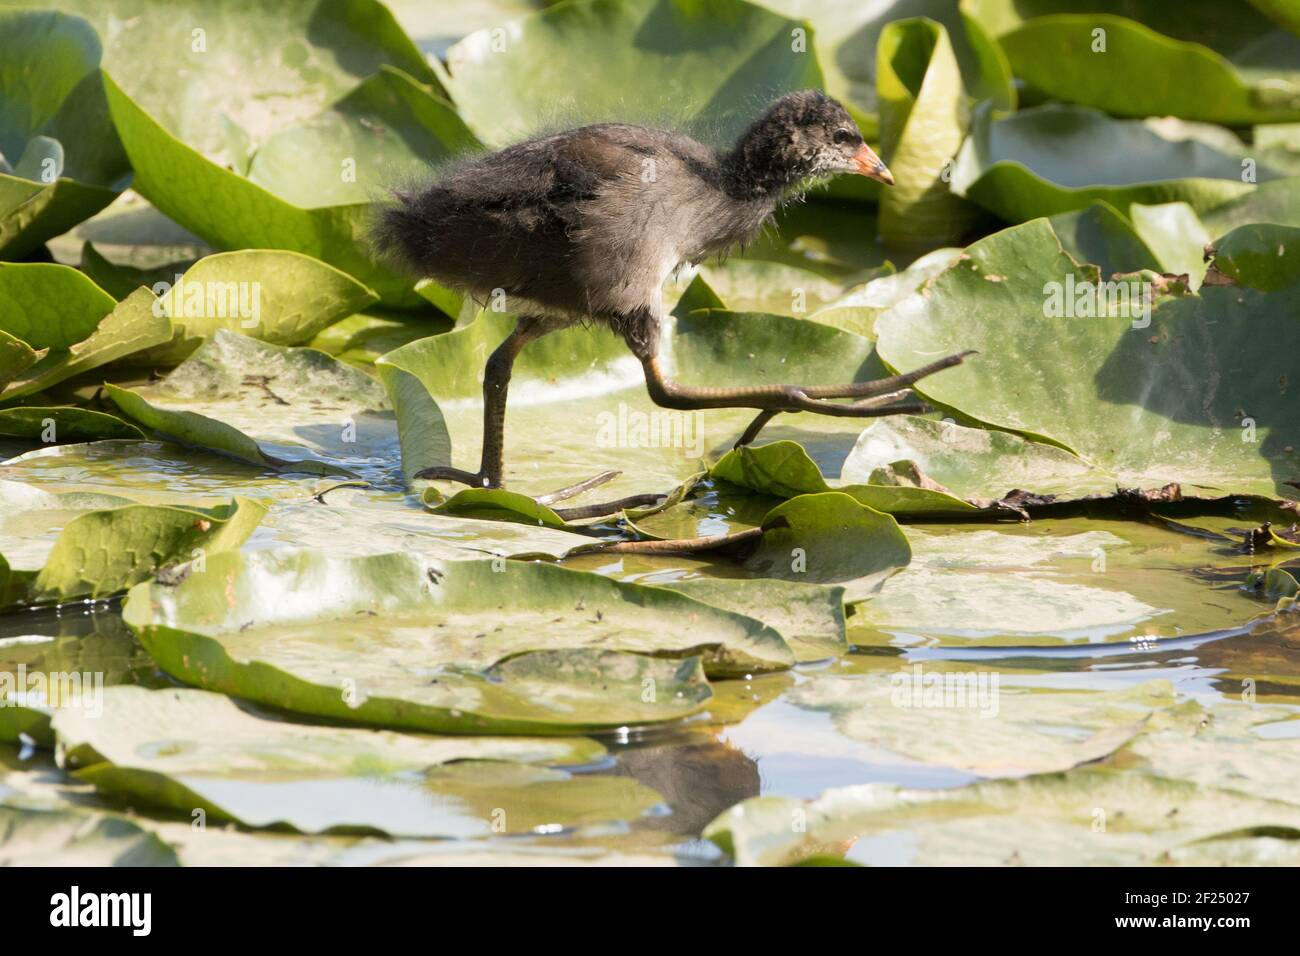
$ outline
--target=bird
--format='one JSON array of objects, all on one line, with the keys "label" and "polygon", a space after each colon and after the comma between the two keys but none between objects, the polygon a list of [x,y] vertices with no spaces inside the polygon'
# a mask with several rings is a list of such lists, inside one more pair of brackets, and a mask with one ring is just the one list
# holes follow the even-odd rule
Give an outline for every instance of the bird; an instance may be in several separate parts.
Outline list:
[{"label": "bird", "polygon": [[755,240],[782,205],[798,197],[809,184],[837,174],[857,174],[891,186],[895,180],[842,104],[817,89],[787,93],[771,102],[729,148],[712,148],[682,133],[622,123],[599,123],[539,136],[446,166],[418,187],[395,190],[372,226],[371,241],[381,256],[414,277],[429,278],[481,300],[503,293],[518,317],[514,329],[488,357],[483,375],[483,443],[478,472],[437,465],[414,476],[487,488],[503,488],[505,414],[512,364],[529,341],[574,324],[603,325],[620,335],[642,367],[651,401],[668,409],[752,408],[759,412],[736,445],[749,444],[774,415],[797,412],[861,418],[928,411],[907,389],[923,377],[961,363],[968,353],[951,355],[910,372],[878,380],[829,386],[781,385],[695,387],[668,378],[658,353],[664,325],[662,286],[681,264],[699,262]]}]

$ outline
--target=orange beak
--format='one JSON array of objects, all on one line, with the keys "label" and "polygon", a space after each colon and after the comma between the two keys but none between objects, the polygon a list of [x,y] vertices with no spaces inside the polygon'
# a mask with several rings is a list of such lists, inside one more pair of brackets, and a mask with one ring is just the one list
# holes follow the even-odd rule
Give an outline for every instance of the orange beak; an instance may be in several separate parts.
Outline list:
[{"label": "orange beak", "polygon": [[853,157],[856,168],[856,173],[892,186],[894,182],[892,175],[886,166],[870,147],[864,143]]}]

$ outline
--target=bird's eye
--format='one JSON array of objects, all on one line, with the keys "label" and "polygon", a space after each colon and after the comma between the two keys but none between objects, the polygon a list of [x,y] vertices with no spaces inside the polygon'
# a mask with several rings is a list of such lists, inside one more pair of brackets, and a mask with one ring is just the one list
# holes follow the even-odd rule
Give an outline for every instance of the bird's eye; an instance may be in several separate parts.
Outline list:
[{"label": "bird's eye", "polygon": [[833,142],[838,145],[843,145],[855,141],[855,136],[848,128],[837,128],[833,134]]}]

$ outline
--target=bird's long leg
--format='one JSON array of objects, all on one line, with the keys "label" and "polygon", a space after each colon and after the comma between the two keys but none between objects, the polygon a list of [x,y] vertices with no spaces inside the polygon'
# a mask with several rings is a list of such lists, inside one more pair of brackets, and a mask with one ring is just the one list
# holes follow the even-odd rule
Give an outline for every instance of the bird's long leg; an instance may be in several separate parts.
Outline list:
[{"label": "bird's long leg", "polygon": [[[655,403],[664,407],[685,410],[716,408],[753,408],[761,410],[736,443],[740,445],[750,443],[775,415],[784,412],[807,412],[836,417],[879,417],[897,414],[919,414],[929,410],[923,402],[908,399],[911,394],[906,387],[936,372],[961,364],[971,351],[951,355],[910,372],[872,381],[823,386],[776,385],[729,387],[696,387],[683,385],[665,377],[657,355],[642,357],[642,363],[650,396]],[[828,400],[837,398],[857,398],[853,403],[839,403]]]},{"label": "bird's long leg", "polygon": [[514,329],[490,355],[484,368],[483,391],[484,404],[483,437],[480,468],[477,474],[446,466],[436,466],[417,473],[416,478],[454,481],[475,487],[502,488],[505,416],[508,391],[514,361],[528,343],[563,325],[538,316],[521,316]]}]

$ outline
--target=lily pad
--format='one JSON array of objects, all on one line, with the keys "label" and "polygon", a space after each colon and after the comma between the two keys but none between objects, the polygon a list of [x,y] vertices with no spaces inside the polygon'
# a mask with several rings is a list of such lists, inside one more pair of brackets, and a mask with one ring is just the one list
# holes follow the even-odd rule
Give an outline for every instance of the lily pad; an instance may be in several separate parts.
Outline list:
[{"label": "lily pad", "polygon": [[1020,779],[985,781],[957,789],[921,790],[874,784],[831,790],[809,803],[770,796],[749,800],[724,813],[703,832],[742,865],[786,865],[820,858],[878,865],[1144,865],[1173,862],[1173,854],[1196,851],[1198,863],[1215,860],[1220,839],[1234,837],[1222,850],[1238,863],[1256,852],[1275,854],[1275,840],[1254,834],[1293,830],[1300,824],[1300,811],[1294,805],[1185,781],[1090,767]]},{"label": "lily pad", "polygon": [[1212,235],[1222,235],[1236,227],[1254,222],[1271,222],[1293,226],[1300,226],[1300,175],[1282,179],[1276,179],[1263,183],[1254,191],[1219,205],[1203,215],[1204,224]]},{"label": "lily pad", "polygon": [[[289,827],[300,832],[365,831],[414,836],[481,836],[492,832],[491,807],[479,817],[456,789],[441,786],[439,767],[454,761],[511,761],[562,764],[589,763],[603,754],[603,747],[586,739],[431,737],[361,729],[318,727],[256,717],[225,696],[194,689],[148,690],[131,686],[105,689],[102,715],[93,717],[80,710],[60,710],[51,723],[64,751],[64,765],[104,794],[133,805],[144,804],[192,817],[199,810],[213,823],[237,823],[252,827]],[[511,791],[504,785],[498,795],[508,823]],[[525,784],[549,776],[540,769],[524,776]]]},{"label": "lily pad", "polygon": [[[1156,204],[1184,200],[1199,214],[1252,191],[1256,186],[1243,180],[1242,156],[1225,154],[1194,140],[1169,141],[1140,120],[1115,120],[1087,107],[1049,105],[1023,111],[1003,119],[995,119],[987,104],[974,112],[971,132],[956,160],[951,189],[1013,223],[1085,208],[1100,199],[1124,213],[1131,203]],[[1256,171],[1259,182],[1275,178],[1274,172],[1261,168]]]},{"label": "lily pad", "polygon": [[[597,489],[598,500],[648,493],[666,493],[700,470],[700,459],[729,447],[753,417],[753,410],[733,409],[681,412],[656,408],[646,393],[643,371],[621,342],[603,329],[575,327],[545,336],[524,349],[514,366],[506,424],[506,487],[535,496],[584,480],[601,471],[617,470],[623,475]],[[663,362],[679,380],[689,384],[831,383],[862,380],[886,375],[867,339],[817,323],[776,315],[697,311],[675,320],[664,339]],[[408,480],[425,467],[450,464],[475,470],[481,441],[481,375],[486,358],[513,326],[513,317],[488,311],[470,326],[416,342],[388,354],[376,363],[394,405],[402,447],[402,468]],[[797,435],[814,458],[841,459],[862,427],[860,421],[797,414],[773,421],[765,435]]]},{"label": "lily pad", "polygon": [[142,288],[120,303],[101,319],[85,339],[65,348],[53,348],[0,391],[0,401],[8,402],[43,391],[59,383],[170,340],[174,331],[169,319],[155,313],[153,296]]},{"label": "lily pad", "polygon": [[[267,157],[248,166],[250,144],[229,119],[223,127],[234,132],[224,150],[236,150],[234,159],[214,161],[153,117],[110,79],[106,85],[110,109],[135,172],[134,187],[171,218],[218,248],[291,249],[332,264],[378,292],[389,305],[414,306],[421,300],[410,290],[414,282],[375,261],[364,240],[373,194],[390,185],[394,175],[409,175],[419,160],[445,159],[475,144],[450,107],[405,73],[385,67],[319,116],[299,118],[300,125],[261,142]],[[311,182],[320,185],[319,205],[304,206],[303,164],[312,167]],[[243,60],[239,72],[247,76],[250,64]],[[363,0],[351,0],[357,6],[379,6]],[[285,27],[279,23],[268,31],[279,35]]]},{"label": "lily pad", "polygon": [[[907,528],[913,561],[888,581],[874,599],[857,607],[849,622],[849,641],[859,646],[998,647],[1061,646],[1126,642],[1149,647],[1162,638],[1185,637],[1238,628],[1253,617],[1272,609],[1244,589],[1250,569],[1238,553],[1223,554],[1219,542],[1133,522],[1074,519],[1036,521],[1026,526],[1000,525],[997,530],[972,526],[938,529]],[[1220,566],[1226,586],[1211,592],[1204,577]]]},{"label": "lily pad", "polygon": [[929,250],[961,240],[976,220],[979,209],[953,193],[950,187],[952,164],[966,135],[969,122],[967,99],[958,64],[947,30],[935,21],[919,18],[890,22],[881,32],[877,55],[877,85],[883,155],[898,183],[881,193],[879,227],[881,239],[889,245]]},{"label": "lily pad", "polygon": [[170,318],[176,331],[172,343],[150,351],[142,360],[148,363],[175,364],[185,359],[218,329],[225,329],[276,345],[302,345],[332,324],[375,302],[378,296],[341,271],[301,253],[276,250],[244,250],[205,257],[183,273],[151,288],[160,298],[159,311]]},{"label": "lily pad", "polygon": [[52,442],[76,442],[100,439],[142,439],[146,436],[139,428],[111,414],[73,406],[30,406],[0,408],[0,436],[32,438]]},{"label": "lily pad", "polygon": [[[696,710],[708,696],[692,653],[704,653],[710,673],[727,674],[782,669],[794,659],[778,634],[753,619],[720,610],[682,596],[547,565],[504,561],[436,561],[413,553],[337,560],[297,550],[209,558],[207,575],[192,575],[173,590],[159,586],[136,590],[123,615],[165,669],[191,682],[297,711],[386,726],[451,732],[566,731],[677,718]],[[244,602],[237,611],[224,607],[226,580]],[[685,658],[681,663],[618,653],[628,651]],[[291,585],[303,601],[287,607],[281,588]],[[352,707],[343,699],[345,677],[357,690]],[[364,641],[368,652],[358,659],[353,644]],[[643,700],[646,679],[659,690]],[[424,663],[412,671],[412,653]]]},{"label": "lily pad", "polygon": [[[1170,115],[1234,126],[1300,120],[1300,74],[1293,59],[1275,58],[1264,71],[1254,60],[1274,39],[1265,34],[1287,35],[1252,11],[1242,10],[1237,32],[1252,30],[1256,35],[1232,57],[1204,45],[1205,38],[1224,34],[1222,30],[1205,31],[1192,42],[1163,33],[1171,19],[1162,5],[1106,3],[1086,12],[1051,0],[982,0],[970,6],[1004,51],[1015,74],[1025,82],[1034,95],[1091,106],[1119,116]],[[1213,23],[1221,23],[1221,6],[1192,0],[1184,7],[1200,7],[1201,17],[1214,10]],[[1105,31],[1099,49],[1096,30]]]},{"label": "lily pad", "polygon": [[62,865],[79,866],[179,866],[175,851],[149,829],[135,822],[110,814],[88,814],[69,811],[0,807],[0,866],[45,866],[56,860]]},{"label": "lily pad", "polygon": [[786,695],[797,706],[830,713],[839,732],[892,756],[895,761],[958,769],[987,778],[1062,771],[1109,756],[1141,732],[1151,714],[1174,705],[1173,687],[1166,681],[1154,681],[1121,690],[1066,690],[1017,682],[1014,675],[968,664],[900,665],[894,672],[847,676],[816,674]]},{"label": "lily pad", "polygon": [[[859,464],[842,477],[848,480],[831,485],[802,446],[792,441],[778,441],[756,446],[742,446],[727,453],[710,470],[710,477],[724,480],[731,485],[774,497],[784,498],[835,491],[848,495],[861,504],[877,511],[902,517],[945,515],[960,517],[980,510],[976,505],[950,494],[928,489],[872,482],[872,474],[863,475]],[[856,448],[844,462],[845,469],[864,456]]]},{"label": "lily pad", "polygon": [[789,91],[822,86],[822,77],[815,53],[794,31],[808,32],[805,25],[741,0],[586,0],[551,8],[504,28],[481,30],[466,37],[447,52],[447,88],[470,128],[489,145],[500,147],[533,134],[562,118],[567,127],[600,121],[639,122],[682,127],[714,141],[730,143],[753,118],[755,104]]},{"label": "lily pad", "polygon": [[[1267,294],[1239,285],[1203,286],[1197,295],[1159,297],[1149,317],[1141,312],[1141,286],[1129,300],[1130,317],[1085,294],[1099,278],[1095,269],[1080,269],[1063,252],[1048,223],[1039,221],[1007,229],[968,247],[967,258],[933,281],[926,295],[907,299],[877,321],[879,349],[889,365],[905,368],[957,347],[979,349],[978,358],[920,384],[928,397],[988,425],[1061,445],[1092,464],[1117,474],[1126,485],[1161,486],[1168,482],[1228,492],[1294,496],[1290,481],[1300,477],[1300,416],[1286,387],[1291,343],[1300,333],[1292,319],[1300,283]],[[1071,316],[1077,301],[1103,306],[1101,315]],[[1066,286],[1081,290],[1069,305],[1064,302]]]},{"label": "lily pad", "polygon": [[109,397],[129,416],[151,428],[190,445],[207,448],[255,465],[291,471],[336,473],[350,468],[383,467],[394,454],[391,420],[379,413],[387,403],[379,382],[315,349],[275,346],[220,328],[203,346],[158,384],[130,390],[106,384]]},{"label": "lily pad", "polygon": [[[1011,75],[1003,55],[985,34],[979,23],[970,21],[965,12],[946,0],[895,0],[881,4],[863,4],[854,0],[772,0],[764,5],[783,14],[807,19],[814,29],[813,42],[826,75],[828,91],[872,115],[878,108],[877,92],[879,81],[876,56],[881,35],[897,20],[904,17],[925,17],[941,23],[951,39],[965,85],[979,99],[995,99],[1002,108],[1015,108],[1015,95]],[[870,123],[863,130],[870,135]]]},{"label": "lily pad", "polygon": [[211,509],[129,504],[74,493],[58,495],[6,481],[0,487],[6,502],[6,516],[0,528],[0,541],[8,584],[5,604],[59,603],[78,598],[105,598],[153,575],[161,568],[190,561],[207,553],[240,546],[266,512],[252,500],[236,498],[230,504]]},{"label": "lily pad", "polygon": [[116,301],[77,270],[62,265],[46,263],[0,263],[0,329],[38,349],[66,349],[84,340],[92,334],[105,316],[115,308]]},{"label": "lily pad", "polygon": [[99,65],[101,44],[90,25],[82,19],[48,11],[0,11],[0,47],[6,54],[0,69],[0,258],[24,259],[50,240],[107,206],[124,186],[129,174],[127,160],[109,117]]}]

